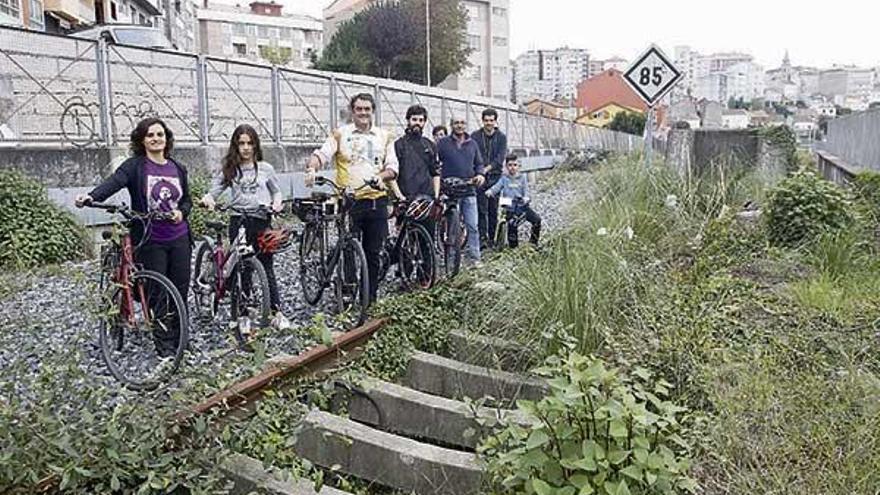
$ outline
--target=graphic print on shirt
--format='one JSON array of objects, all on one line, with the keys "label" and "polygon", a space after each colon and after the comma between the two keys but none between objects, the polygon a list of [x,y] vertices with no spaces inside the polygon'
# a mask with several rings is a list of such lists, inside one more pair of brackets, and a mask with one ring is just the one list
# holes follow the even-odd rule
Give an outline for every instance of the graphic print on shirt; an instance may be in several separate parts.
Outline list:
[{"label": "graphic print on shirt", "polygon": [[149,175],[147,178],[147,189],[148,207],[149,211],[156,211],[169,212],[178,208],[178,204],[182,194],[181,193],[182,189],[179,178],[175,177],[155,176]]},{"label": "graphic print on shirt", "polygon": [[348,140],[350,151],[349,155],[353,164],[357,166],[366,164],[368,167],[378,160],[374,148],[374,144],[372,140],[361,136],[350,136]]}]

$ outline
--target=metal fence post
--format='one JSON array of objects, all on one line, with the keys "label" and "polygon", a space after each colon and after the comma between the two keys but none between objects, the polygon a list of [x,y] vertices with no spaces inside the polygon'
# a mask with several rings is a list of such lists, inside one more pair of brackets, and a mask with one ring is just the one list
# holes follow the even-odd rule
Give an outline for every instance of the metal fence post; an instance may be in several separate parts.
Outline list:
[{"label": "metal fence post", "polygon": [[108,58],[108,46],[106,41],[103,37],[99,37],[96,49],[96,72],[98,89],[99,115],[101,139],[106,145],[111,146],[115,144],[115,136],[113,131],[112,112],[112,92],[110,88],[110,78]]},{"label": "metal fence post", "polygon": [[271,98],[274,140],[276,144],[280,145],[281,141],[282,127],[282,116],[280,78],[280,72],[278,67],[273,64],[271,71]]},{"label": "metal fence post", "polygon": [[470,122],[470,118],[472,113],[472,105],[470,99],[468,99],[466,103],[465,116],[465,117],[466,126],[469,130],[471,126]]},{"label": "metal fence post", "polygon": [[329,114],[330,129],[332,130],[338,128],[338,109],[336,80],[335,76],[331,76],[329,80]]},{"label": "metal fence post", "polygon": [[208,92],[206,59],[204,55],[198,55],[196,59],[196,76],[197,102],[199,129],[200,138],[203,145],[208,145],[210,139],[209,124]]},{"label": "metal fence post", "polygon": [[505,112],[505,133],[506,131],[509,135],[511,131],[510,126],[510,110],[508,107]]},{"label": "metal fence post", "polygon": [[520,134],[521,144],[523,148],[526,148],[525,129],[525,113],[519,110],[520,120]]},{"label": "metal fence post", "polygon": [[[447,104],[445,96],[444,95],[441,99],[440,103],[441,107],[441,124],[445,126],[447,121],[448,121],[447,114]],[[451,129],[449,129],[449,132],[451,132]]]}]

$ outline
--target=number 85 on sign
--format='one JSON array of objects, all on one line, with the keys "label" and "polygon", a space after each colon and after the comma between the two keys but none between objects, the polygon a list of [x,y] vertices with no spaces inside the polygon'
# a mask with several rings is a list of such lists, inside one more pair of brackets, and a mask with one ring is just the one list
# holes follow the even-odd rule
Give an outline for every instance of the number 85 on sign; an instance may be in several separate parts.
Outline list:
[{"label": "number 85 on sign", "polygon": [[671,63],[666,55],[656,45],[652,45],[624,72],[624,78],[646,103],[648,106],[652,106],[666,94],[682,77],[682,73]]}]

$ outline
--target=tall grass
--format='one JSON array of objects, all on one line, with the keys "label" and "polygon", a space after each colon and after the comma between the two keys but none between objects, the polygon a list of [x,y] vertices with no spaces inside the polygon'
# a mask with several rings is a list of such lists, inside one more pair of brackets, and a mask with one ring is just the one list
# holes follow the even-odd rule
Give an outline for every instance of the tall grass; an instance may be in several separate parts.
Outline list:
[{"label": "tall grass", "polygon": [[[484,325],[494,334],[525,342],[536,342],[550,324],[561,327],[574,337],[581,352],[593,352],[602,347],[608,332],[630,318],[647,285],[664,275],[666,268],[693,249],[709,221],[720,213],[725,205],[738,205],[755,196],[759,181],[751,171],[716,169],[699,178],[684,179],[663,165],[647,168],[636,156],[621,156],[600,167],[591,176],[594,194],[575,208],[569,232],[549,243],[543,255],[532,257],[502,278],[506,284],[517,289],[506,293],[489,309]],[[553,352],[556,343],[551,340],[548,352]]]}]

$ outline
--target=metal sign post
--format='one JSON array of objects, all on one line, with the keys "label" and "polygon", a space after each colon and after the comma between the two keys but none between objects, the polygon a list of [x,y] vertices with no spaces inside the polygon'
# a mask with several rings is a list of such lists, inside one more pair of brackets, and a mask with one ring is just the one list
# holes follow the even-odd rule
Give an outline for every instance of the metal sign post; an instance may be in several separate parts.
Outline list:
[{"label": "metal sign post", "polygon": [[647,106],[644,138],[646,166],[650,167],[653,148],[653,133],[656,117],[655,104],[679,82],[683,75],[669,60],[659,47],[653,44],[634,61],[624,73],[623,78],[643,100]]}]

